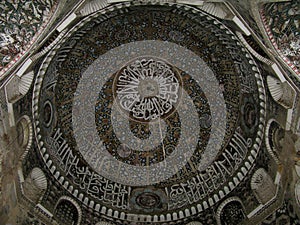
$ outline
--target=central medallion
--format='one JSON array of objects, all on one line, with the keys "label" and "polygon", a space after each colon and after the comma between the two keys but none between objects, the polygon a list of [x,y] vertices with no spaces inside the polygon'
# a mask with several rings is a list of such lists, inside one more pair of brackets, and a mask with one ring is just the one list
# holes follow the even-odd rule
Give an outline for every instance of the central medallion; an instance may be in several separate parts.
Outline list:
[{"label": "central medallion", "polygon": [[180,95],[180,78],[177,70],[165,61],[155,57],[142,57],[131,61],[120,70],[114,80],[114,94],[120,108],[128,114],[133,120],[137,120],[140,122],[148,122],[160,118],[164,118],[172,113],[177,106]]},{"label": "central medallion", "polygon": [[158,96],[159,94],[159,84],[157,80],[153,79],[149,79],[145,78],[147,79],[142,79],[139,84],[138,89],[139,95],[140,95],[142,99],[148,98],[152,98]]}]

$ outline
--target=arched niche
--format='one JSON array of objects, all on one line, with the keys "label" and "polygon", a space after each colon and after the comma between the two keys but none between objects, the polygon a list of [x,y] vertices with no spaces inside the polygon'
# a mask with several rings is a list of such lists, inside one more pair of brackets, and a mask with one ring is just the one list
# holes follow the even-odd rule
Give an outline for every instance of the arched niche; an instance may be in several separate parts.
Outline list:
[{"label": "arched niche", "polygon": [[30,118],[26,115],[23,115],[18,121],[16,125],[17,135],[17,141],[20,146],[21,147],[26,149],[28,145],[30,149],[30,147],[32,142],[32,138],[33,132]]},{"label": "arched niche", "polygon": [[226,9],[223,4],[224,3],[216,3],[218,2],[213,3],[207,2],[208,3],[204,3],[201,7],[200,5],[199,8],[208,13],[221,19],[227,19],[230,13]]},{"label": "arched niche", "polygon": [[268,88],[273,99],[279,104],[288,109],[293,107],[294,99],[295,95],[294,91],[290,85],[286,82],[282,82],[276,78],[275,78],[271,76],[267,76],[267,82]]},{"label": "arched niche", "polygon": [[267,150],[272,157],[276,162],[278,164],[280,164],[279,155],[281,151],[282,148],[281,141],[284,137],[284,131],[278,122],[274,119],[270,119],[267,123],[265,131],[265,141]]},{"label": "arched niche", "polygon": [[230,197],[222,202],[218,208],[216,214],[217,224],[220,225],[235,225],[239,224],[247,218],[245,213],[245,209],[243,204],[239,198],[237,197]]},{"label": "arched niche", "polygon": [[38,203],[40,199],[43,195],[45,191],[47,188],[47,179],[44,173],[40,168],[36,167],[32,169],[32,170],[28,176],[25,180],[24,185],[23,183],[23,188],[25,196],[35,203]]},{"label": "arched niche", "polygon": [[82,216],[82,212],[80,207],[76,201],[71,198],[67,196],[64,196],[60,198],[57,203],[54,210],[54,216],[57,221],[61,224],[68,225],[80,225]]},{"label": "arched niche", "polygon": [[27,73],[22,75],[23,76],[14,75],[10,80],[5,86],[7,97],[8,102],[13,103],[14,103],[20,99],[27,94],[32,84],[32,82],[34,77],[34,73],[35,72],[31,71]]},{"label": "arched niche", "polygon": [[108,6],[108,4],[106,0],[91,0],[93,1],[89,1],[80,9],[80,13],[82,16],[86,16],[102,9]]},{"label": "arched niche", "polygon": [[273,181],[269,174],[262,168],[258,168],[260,169],[256,170],[251,179],[251,188],[254,193],[254,194],[259,202],[259,203],[264,204],[265,204],[271,200],[276,194],[276,186]]}]

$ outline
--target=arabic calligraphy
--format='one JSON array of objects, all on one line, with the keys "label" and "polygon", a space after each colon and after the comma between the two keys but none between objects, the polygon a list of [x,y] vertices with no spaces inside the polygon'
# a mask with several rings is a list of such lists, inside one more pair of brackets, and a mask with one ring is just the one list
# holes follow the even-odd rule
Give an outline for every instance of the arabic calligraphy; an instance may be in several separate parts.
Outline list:
[{"label": "arabic calligraphy", "polygon": [[135,119],[139,119],[147,121],[159,118],[169,113],[173,109],[173,105],[177,103],[179,95],[179,79],[174,69],[164,61],[152,58],[143,58],[141,59],[137,59],[122,69],[116,79],[116,90],[117,98],[121,107],[125,110],[132,113],[132,114]]}]

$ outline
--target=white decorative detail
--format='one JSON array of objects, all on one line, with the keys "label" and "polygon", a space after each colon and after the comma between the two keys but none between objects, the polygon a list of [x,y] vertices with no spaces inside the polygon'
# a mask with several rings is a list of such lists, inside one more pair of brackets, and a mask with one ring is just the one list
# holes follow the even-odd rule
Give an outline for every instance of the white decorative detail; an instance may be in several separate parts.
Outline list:
[{"label": "white decorative detail", "polygon": [[57,44],[60,40],[66,33],[65,29],[64,31],[63,31],[56,37],[54,41],[53,41],[46,47],[41,51],[37,53],[33,56],[31,58],[32,61],[35,61],[36,60],[45,54]]},{"label": "white decorative detail", "polygon": [[14,38],[12,38],[13,33],[7,28],[4,28],[5,33],[0,33],[0,48],[2,48],[9,45],[14,43],[15,39],[14,41]]},{"label": "white decorative detail", "polygon": [[[47,182],[46,177],[42,170],[40,168],[34,167],[36,168],[33,168],[29,175],[26,178],[21,188],[24,190],[24,196],[34,203],[38,203],[41,198],[45,192],[45,191],[47,188]],[[21,176],[22,171],[20,171],[19,178],[21,182]]]},{"label": "white decorative detail", "polygon": [[13,105],[12,103],[8,103],[7,105],[8,113],[8,114],[9,123],[10,127],[16,126],[15,125],[14,110]]},{"label": "white decorative detail", "polygon": [[271,66],[271,67],[277,76],[280,80],[281,82],[285,82],[286,80],[278,65],[275,63],[274,62]]},{"label": "white decorative detail", "polygon": [[129,2],[133,0],[107,0],[107,3],[110,4],[118,3],[125,2]]},{"label": "white decorative detail", "polygon": [[32,80],[33,82],[34,72],[32,71],[24,75],[23,74],[19,76],[17,75],[12,76],[8,83],[7,83],[5,87],[7,94],[7,98],[8,102],[13,103],[20,99],[20,97],[24,96],[27,93],[31,86]]},{"label": "white decorative detail", "polygon": [[176,2],[178,3],[197,6],[202,6],[204,2],[203,0],[177,0]]},{"label": "white decorative detail", "polygon": [[276,176],[274,182],[274,184],[278,186],[280,184],[281,178],[281,173],[278,171],[277,170]]},{"label": "white decorative detail", "polygon": [[46,190],[47,188],[47,180],[45,175],[41,169],[36,167],[31,171],[30,177],[35,185],[36,186],[42,190]]},{"label": "white decorative detail", "polygon": [[273,99],[279,103],[281,105],[287,109],[289,109],[293,107],[295,94],[293,89],[292,88],[287,82],[283,82],[283,83],[279,80],[273,77],[269,76],[267,78],[267,82],[269,90]]},{"label": "white decorative detail", "polygon": [[253,191],[257,199],[261,204],[265,204],[268,202],[275,196],[276,192],[276,187],[271,177],[270,176],[263,168],[259,168],[253,175],[251,181],[251,188]]},{"label": "white decorative detail", "polygon": [[220,5],[220,3],[205,3],[203,6],[199,7],[199,8],[208,13],[219,18],[224,19],[226,18],[227,14]]},{"label": "white decorative detail", "polygon": [[58,28],[57,26],[57,31],[60,32],[64,30],[69,24],[77,18],[77,15],[74,13],[70,14],[59,26]]},{"label": "white decorative detail", "polygon": [[281,85],[282,83],[277,79],[273,77],[269,76],[268,75],[267,80],[268,87],[272,97],[275,101],[279,101],[281,98],[283,94],[282,85]]},{"label": "white decorative detail", "polygon": [[165,62],[156,60],[149,58],[151,59],[146,59],[136,60],[125,68],[123,69],[116,82],[116,89],[117,97],[122,108],[129,112],[133,113],[133,117],[144,120],[153,120],[161,117],[170,112],[176,102],[177,103],[178,98],[179,82],[175,75],[174,71]]},{"label": "white decorative detail", "polygon": [[24,183],[25,179],[24,178],[23,172],[21,168],[19,168],[18,171],[18,176],[20,183]]},{"label": "white decorative detail", "polygon": [[16,76],[12,76],[12,77],[6,85],[5,88],[7,99],[7,100],[9,103],[13,103],[17,101],[19,98],[20,97],[19,86],[20,77]]},{"label": "white decorative detail", "polygon": [[197,221],[193,221],[187,224],[188,225],[202,225],[202,223]]},{"label": "white decorative detail", "polygon": [[31,120],[29,116],[25,115],[21,117],[25,119],[27,123],[28,135],[28,142],[26,146],[26,148],[24,152],[20,158],[21,161],[23,161],[27,155],[29,151],[31,148],[33,140],[33,129]]},{"label": "white decorative detail", "polygon": [[44,212],[47,216],[47,217],[52,218],[53,216],[54,215],[42,205],[40,203],[35,206],[37,207]]},{"label": "white decorative detail", "polygon": [[248,28],[247,28],[245,23],[243,23],[245,22],[241,20],[238,16],[234,16],[232,19],[233,22],[243,31],[245,35],[250,36],[251,34],[251,33]]},{"label": "white decorative detail", "polygon": [[23,75],[32,63],[32,61],[30,58],[25,61],[25,62],[17,72],[16,75],[20,77]]},{"label": "white decorative detail", "polygon": [[85,5],[84,6],[80,11],[80,13],[82,16],[86,16],[102,9],[106,7],[107,6],[108,6],[107,0],[93,0],[89,2]]},{"label": "white decorative detail", "polygon": [[270,128],[272,123],[277,123],[279,125],[276,120],[272,119],[270,119],[267,124],[266,127],[265,131],[265,135],[266,141],[265,140],[267,150],[268,152],[273,158],[278,165],[280,164],[280,163],[278,156],[274,153],[277,152],[277,150],[273,148],[270,144],[272,140],[270,140]]},{"label": "white decorative detail", "polygon": [[248,214],[247,213],[247,218],[251,218],[259,213],[260,211],[265,209],[265,206],[263,204],[259,204],[261,205],[257,205],[259,206],[257,207]]},{"label": "white decorative detail", "polygon": [[33,80],[34,74],[34,72],[32,71],[28,73],[24,75],[23,75],[19,81],[19,92],[23,95],[25,95],[27,93],[31,86]]},{"label": "white decorative detail", "polygon": [[253,49],[248,43],[240,32],[236,32],[237,35],[240,40],[251,54],[259,60],[264,63],[270,66],[274,63],[270,60],[262,56]]},{"label": "white decorative detail", "polygon": [[287,115],[286,119],[285,130],[289,131],[290,129],[291,131],[291,126],[293,115],[293,110],[294,112],[293,108],[289,108],[287,111]]}]

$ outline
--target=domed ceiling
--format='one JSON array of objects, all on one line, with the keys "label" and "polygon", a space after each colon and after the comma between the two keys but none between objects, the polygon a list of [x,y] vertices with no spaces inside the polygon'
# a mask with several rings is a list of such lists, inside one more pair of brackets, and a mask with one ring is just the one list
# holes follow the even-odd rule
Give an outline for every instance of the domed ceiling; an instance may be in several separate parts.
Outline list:
[{"label": "domed ceiling", "polygon": [[[44,64],[48,69],[39,73],[35,82],[33,99],[34,121],[39,148],[44,159],[53,174],[59,173],[64,182],[68,182],[65,188],[79,193],[108,209],[132,214],[137,210],[142,213],[155,212],[162,215],[194,206],[200,209],[204,200],[216,202],[210,195],[214,193],[224,192],[230,178],[239,173],[238,183],[247,173],[246,162],[250,165],[255,161],[249,162],[248,156],[255,157],[261,143],[261,135],[263,131],[265,98],[260,75],[253,60],[229,30],[218,21],[202,12],[194,12],[188,7],[167,7],[133,6],[114,10],[104,15],[97,14],[80,22],[45,60]],[[108,187],[118,187],[117,192]]]},{"label": "domed ceiling", "polygon": [[[156,4],[148,2],[124,3],[100,6],[92,0],[89,6],[81,6],[81,13],[88,9],[93,12],[81,18],[71,19],[70,26],[59,35],[55,34],[55,42],[36,55],[32,59],[41,58],[32,64],[32,84],[24,97],[11,98],[14,115],[17,129],[18,145],[25,149],[19,160],[18,178],[21,186],[19,197],[37,212],[30,215],[46,224],[85,224],[251,224],[274,222],[294,211],[290,221],[299,224],[294,202],[283,200],[288,171],[282,162],[283,144],[296,137],[285,135],[286,118],[298,100],[292,101],[297,95],[293,88],[266,65],[253,57],[251,45],[245,45],[244,39],[236,25],[229,20],[222,20],[197,7],[184,4]],[[275,211],[279,207],[290,207],[286,214]]]}]

